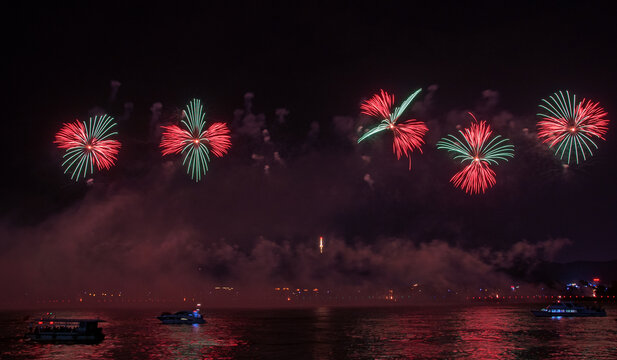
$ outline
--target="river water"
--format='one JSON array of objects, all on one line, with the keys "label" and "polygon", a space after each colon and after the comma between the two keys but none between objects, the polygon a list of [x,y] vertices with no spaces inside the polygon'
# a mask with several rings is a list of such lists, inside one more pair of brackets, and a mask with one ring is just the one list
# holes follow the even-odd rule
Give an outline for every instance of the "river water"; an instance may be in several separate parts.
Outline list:
[{"label": "river water", "polygon": [[572,358],[617,359],[617,306],[607,306],[608,316],[603,318],[534,318],[529,311],[534,305],[521,305],[479,305],[467,306],[352,308],[322,307],[298,309],[277,309],[259,310],[219,309],[202,311],[208,323],[201,325],[162,325],[155,317],[161,312],[154,310],[126,310],[110,309],[91,311],[57,311],[56,317],[97,317],[107,321],[101,325],[106,336],[102,343],[93,345],[35,344],[21,338],[27,329],[26,317],[41,315],[37,311],[0,312],[0,358],[5,359],[354,359],[425,359],[448,358],[499,359],[567,359]]}]

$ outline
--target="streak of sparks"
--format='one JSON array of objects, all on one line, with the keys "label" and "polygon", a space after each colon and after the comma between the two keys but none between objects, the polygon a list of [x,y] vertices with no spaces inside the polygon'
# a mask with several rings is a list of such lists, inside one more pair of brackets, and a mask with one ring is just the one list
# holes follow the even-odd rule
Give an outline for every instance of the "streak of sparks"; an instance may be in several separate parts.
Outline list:
[{"label": "streak of sparks", "polygon": [[164,131],[161,140],[160,147],[164,156],[181,153],[184,154],[183,165],[187,165],[187,172],[196,182],[201,180],[202,176],[206,174],[211,153],[218,157],[224,156],[228,151],[231,146],[230,135],[229,129],[225,123],[214,123],[208,129],[204,130],[206,124],[205,117],[201,103],[198,99],[191,100],[184,113],[185,117],[181,122],[182,127],[176,125],[162,126]]},{"label": "streak of sparks", "polygon": [[437,148],[441,149],[454,153],[454,159],[462,161],[460,163],[470,162],[465,168],[453,176],[450,181],[457,187],[463,189],[466,193],[475,194],[485,191],[496,183],[495,173],[490,167],[490,165],[497,165],[499,160],[506,161],[514,156],[514,147],[510,144],[505,143],[509,140],[498,135],[491,138],[492,132],[489,125],[484,121],[478,122],[473,113],[468,113],[473,117],[473,121],[470,127],[458,132],[462,135],[462,140],[453,135],[448,135],[440,140],[437,144]]},{"label": "streak of sparks", "polygon": [[538,136],[544,143],[548,143],[550,148],[554,149],[556,156],[570,164],[575,159],[578,165],[581,156],[583,161],[593,154],[593,150],[598,148],[595,139],[605,140],[604,136],[608,129],[609,120],[605,118],[607,114],[599,104],[585,99],[577,103],[576,95],[561,91],[550,96],[549,100],[543,99],[540,106],[541,112],[537,114],[543,118],[538,122]]},{"label": "streak of sparks", "polygon": [[399,118],[411,103],[416,96],[421,92],[420,88],[411,95],[398,107],[392,108],[394,101],[394,96],[389,94],[383,90],[361,105],[361,113],[382,119],[380,124],[366,132],[358,139],[358,143],[376,134],[385,130],[391,130],[394,136],[393,143],[393,151],[399,160],[403,155],[409,158],[409,169],[411,169],[411,153],[416,149],[422,152],[421,147],[424,143],[423,137],[427,133],[428,129],[426,125],[422,122],[412,119],[399,122]]},{"label": "streak of sparks", "polygon": [[118,153],[121,146],[120,142],[110,138],[118,133],[111,131],[115,124],[113,117],[106,115],[90,117],[88,123],[83,122],[76,120],[72,123],[65,123],[56,135],[54,143],[57,143],[58,148],[65,149],[64,160],[62,165],[65,169],[65,173],[70,172],[73,180],[78,181],[81,177],[85,178],[88,173],[93,174],[95,164],[98,170],[104,169],[108,170],[114,165]]}]

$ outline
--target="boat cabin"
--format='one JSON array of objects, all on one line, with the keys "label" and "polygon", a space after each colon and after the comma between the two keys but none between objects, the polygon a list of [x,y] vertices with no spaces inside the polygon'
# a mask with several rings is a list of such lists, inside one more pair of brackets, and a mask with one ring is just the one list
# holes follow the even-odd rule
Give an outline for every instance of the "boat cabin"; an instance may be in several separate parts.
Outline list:
[{"label": "boat cabin", "polygon": [[97,324],[105,321],[98,319],[72,319],[50,318],[42,318],[30,323],[29,331],[25,336],[33,341],[50,342],[95,342],[102,341],[104,337],[102,330]]}]

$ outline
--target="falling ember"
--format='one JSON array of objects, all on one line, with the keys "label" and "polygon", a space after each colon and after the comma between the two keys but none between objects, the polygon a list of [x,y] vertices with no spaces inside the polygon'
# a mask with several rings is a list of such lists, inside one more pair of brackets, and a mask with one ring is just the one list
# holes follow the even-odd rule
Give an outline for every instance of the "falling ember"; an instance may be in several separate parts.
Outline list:
[{"label": "falling ember", "polygon": [[471,162],[464,169],[454,175],[451,180],[455,187],[458,187],[471,194],[484,193],[486,189],[492,187],[496,182],[495,177],[495,173],[488,165],[498,165],[498,160],[502,160],[506,161],[514,156],[514,146],[506,143],[509,140],[504,138],[500,140],[500,135],[491,138],[492,131],[485,121],[478,122],[472,113],[469,113],[472,117],[474,121],[469,128],[465,128],[464,131],[458,130],[464,139],[462,140],[453,135],[449,135],[441,139],[437,144],[437,149],[442,149],[455,154],[453,159],[459,159],[462,163],[467,161]]},{"label": "falling ember", "polygon": [[319,246],[320,254],[323,254],[323,250],[324,246],[323,237],[320,236],[319,241]]},{"label": "falling ember", "polygon": [[416,96],[420,93],[421,89],[418,89],[403,102],[400,107],[395,107],[393,111],[394,96],[382,90],[380,94],[376,94],[370,99],[366,101],[361,105],[362,113],[370,116],[377,117],[382,119],[380,124],[366,132],[358,139],[358,143],[380,132],[388,129],[392,131],[394,136],[393,145],[393,151],[399,160],[403,155],[409,158],[409,168],[411,171],[411,153],[416,149],[422,152],[421,147],[424,143],[423,137],[428,130],[427,126],[422,122],[411,119],[400,122],[397,121]]}]

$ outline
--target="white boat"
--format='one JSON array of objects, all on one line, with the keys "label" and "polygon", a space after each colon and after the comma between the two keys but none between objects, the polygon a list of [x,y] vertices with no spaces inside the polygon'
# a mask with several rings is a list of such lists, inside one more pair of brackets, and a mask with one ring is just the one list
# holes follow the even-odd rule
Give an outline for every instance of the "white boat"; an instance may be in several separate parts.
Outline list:
[{"label": "white boat", "polygon": [[72,343],[98,343],[102,341],[105,336],[98,324],[105,321],[98,319],[67,319],[51,318],[49,317],[40,319],[30,323],[29,330],[24,336],[32,341],[43,342]]},{"label": "white boat", "polygon": [[206,322],[203,318],[198,309],[191,312],[189,311],[179,311],[174,314],[168,313],[163,313],[157,317],[163,324],[203,324]]},{"label": "white boat", "polygon": [[595,306],[593,307],[584,306],[570,302],[561,302],[559,301],[539,310],[530,310],[537,317],[601,317],[606,316],[606,311],[603,309]]}]

